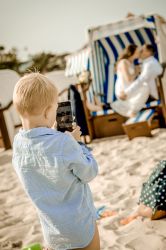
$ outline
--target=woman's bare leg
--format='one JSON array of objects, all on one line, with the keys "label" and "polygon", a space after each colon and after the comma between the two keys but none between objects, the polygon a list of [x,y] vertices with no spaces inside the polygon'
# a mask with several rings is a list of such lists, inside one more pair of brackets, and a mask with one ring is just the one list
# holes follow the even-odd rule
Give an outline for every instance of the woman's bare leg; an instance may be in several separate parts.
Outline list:
[{"label": "woman's bare leg", "polygon": [[150,218],[151,218],[152,214],[152,209],[150,207],[143,205],[145,204],[140,204],[138,208],[138,212],[139,216]]},{"label": "woman's bare leg", "polygon": [[120,224],[125,225],[129,224],[130,222],[134,220],[140,216],[150,218],[152,217],[152,210],[151,208],[144,205],[145,204],[140,204],[137,210],[129,216],[125,218],[120,221]]},{"label": "woman's bare leg", "polygon": [[100,250],[100,241],[98,229],[97,224],[95,228],[95,233],[93,238],[89,245],[87,247],[76,249],[74,250]]},{"label": "woman's bare leg", "polygon": [[136,213],[134,213],[125,218],[124,217],[121,221],[120,219],[120,224],[122,225],[126,225],[130,223],[132,221],[139,217],[139,215],[136,211]]},{"label": "woman's bare leg", "polygon": [[94,96],[94,100],[96,105],[101,107],[102,109],[104,102],[103,104],[95,94]]}]

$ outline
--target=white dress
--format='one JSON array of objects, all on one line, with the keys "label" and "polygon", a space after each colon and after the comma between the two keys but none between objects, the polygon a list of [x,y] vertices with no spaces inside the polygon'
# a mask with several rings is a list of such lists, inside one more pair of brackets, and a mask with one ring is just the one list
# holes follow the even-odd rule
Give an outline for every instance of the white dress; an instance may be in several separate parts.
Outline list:
[{"label": "white dress", "polygon": [[[133,95],[130,95],[126,100],[122,100],[117,97],[120,96],[120,92],[125,92],[125,90],[133,83],[128,83],[126,82],[122,73],[120,69],[120,65],[122,62],[123,61],[119,62],[117,70],[117,79],[115,85],[115,92],[117,99],[116,101],[111,104],[112,109],[116,112],[123,116],[128,117],[130,117],[134,112],[134,114],[140,111],[144,106],[149,96],[149,87],[147,83],[143,83],[139,88],[137,93]],[[134,69],[134,65],[129,62],[129,72],[132,76],[133,75],[135,71]]]}]

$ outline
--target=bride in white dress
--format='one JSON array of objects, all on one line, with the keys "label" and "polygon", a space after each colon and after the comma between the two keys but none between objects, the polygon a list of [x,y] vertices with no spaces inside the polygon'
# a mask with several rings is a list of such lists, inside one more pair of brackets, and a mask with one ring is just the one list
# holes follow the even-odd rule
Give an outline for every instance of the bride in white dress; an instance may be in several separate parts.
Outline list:
[{"label": "bride in white dress", "polygon": [[140,72],[139,66],[134,66],[134,63],[133,63],[135,59],[139,58],[139,54],[140,52],[137,46],[133,44],[130,44],[125,50],[123,54],[118,60],[116,70],[117,68],[117,80],[115,84],[115,92],[117,99],[116,101],[111,104],[112,109],[123,116],[130,117],[135,116],[137,112],[139,112],[144,106],[149,96],[149,89],[148,84],[141,85],[137,93],[131,96],[130,96],[125,100],[121,100],[121,95],[122,97],[125,91],[132,83],[137,77],[139,74],[139,70]]}]

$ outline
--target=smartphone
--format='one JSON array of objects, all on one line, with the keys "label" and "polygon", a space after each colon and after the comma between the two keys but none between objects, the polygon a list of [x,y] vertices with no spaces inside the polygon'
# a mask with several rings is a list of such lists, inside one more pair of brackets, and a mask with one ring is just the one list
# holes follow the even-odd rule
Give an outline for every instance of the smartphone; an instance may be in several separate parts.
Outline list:
[{"label": "smartphone", "polygon": [[62,102],[58,103],[57,114],[56,118],[57,126],[57,130],[62,132],[69,131],[73,131],[73,127],[74,117],[72,110],[71,102],[69,101],[64,101],[66,102]]}]

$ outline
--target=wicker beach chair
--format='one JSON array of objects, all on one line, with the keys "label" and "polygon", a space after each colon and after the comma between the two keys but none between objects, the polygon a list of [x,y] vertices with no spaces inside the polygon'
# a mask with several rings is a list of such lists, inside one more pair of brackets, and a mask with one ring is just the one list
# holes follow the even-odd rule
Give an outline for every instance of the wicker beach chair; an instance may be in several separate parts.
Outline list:
[{"label": "wicker beach chair", "polygon": [[[157,49],[156,57],[160,63],[166,62],[166,24],[163,18],[157,15],[148,15],[146,16],[133,16],[122,21],[89,29],[89,42],[91,50],[91,70],[93,78],[93,83],[88,95],[89,101],[93,101],[93,93],[104,93],[101,96],[101,101],[107,103],[111,103],[116,100],[115,91],[116,74],[114,69],[117,59],[124,49],[124,48],[130,44],[134,44],[141,46],[144,44],[151,44]],[[110,135],[114,134],[114,129],[108,124],[114,122],[117,129],[117,134],[120,133],[119,126],[123,127],[126,134],[129,130],[124,129],[131,123],[129,122],[125,123],[120,117],[114,118],[115,114],[109,110],[108,111],[96,112],[92,114],[91,120],[93,120],[93,131],[100,131],[100,136],[105,136],[106,126],[110,132]],[[148,114],[149,121],[153,122],[153,118],[159,117],[159,126],[161,126],[161,120],[163,121],[162,124],[166,123],[165,109],[166,110],[165,104],[166,92],[166,77],[165,75],[156,79],[159,89],[160,99],[146,105],[144,111],[147,109],[155,109],[154,113],[149,111],[150,118]],[[144,112],[140,112],[137,118],[132,122],[135,127],[135,132],[137,129],[137,122],[138,120],[146,117]],[[93,135],[98,138],[98,132]],[[135,133],[136,136],[140,134]]]},{"label": "wicker beach chair", "polygon": [[[71,73],[68,75],[79,74],[81,67],[81,59],[84,63],[83,70],[90,70],[92,75],[92,83],[87,94],[83,93],[82,96],[87,116],[87,121],[89,125],[89,132],[91,139],[96,138],[127,133],[126,127],[130,122],[125,123],[126,119],[117,114],[112,110],[93,112],[89,111],[86,106],[86,99],[90,102],[94,102],[94,96],[99,95],[100,101],[106,103],[110,103],[110,104],[116,100],[115,91],[115,85],[116,79],[115,66],[117,59],[124,49],[126,47],[130,44],[134,44],[141,46],[144,44],[151,44],[157,49],[156,57],[160,63],[166,62],[166,25],[165,20],[158,15],[154,14],[155,15],[137,16],[133,16],[118,22],[89,29],[89,48],[90,52],[88,56],[84,56],[84,50],[78,52],[71,55],[66,71]],[[136,125],[137,121],[147,118],[147,116],[151,124],[153,123],[152,128],[166,124],[166,108],[165,104],[166,96],[166,75],[158,78],[157,82],[159,89],[160,99],[147,104],[143,110],[149,110],[150,117],[142,111],[138,116],[133,123]],[[150,112],[154,110],[156,112]],[[158,123],[156,120],[158,117]]]}]

